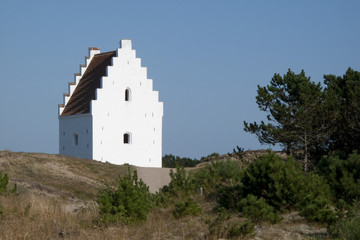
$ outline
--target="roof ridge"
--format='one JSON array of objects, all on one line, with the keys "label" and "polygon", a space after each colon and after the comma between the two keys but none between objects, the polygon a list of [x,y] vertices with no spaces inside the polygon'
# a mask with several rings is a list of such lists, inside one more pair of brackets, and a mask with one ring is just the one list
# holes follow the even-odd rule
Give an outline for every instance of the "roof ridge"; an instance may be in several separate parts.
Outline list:
[{"label": "roof ridge", "polygon": [[94,56],[106,55],[107,54],[112,54],[116,52],[116,50],[112,50],[114,51],[105,52],[96,54]]}]

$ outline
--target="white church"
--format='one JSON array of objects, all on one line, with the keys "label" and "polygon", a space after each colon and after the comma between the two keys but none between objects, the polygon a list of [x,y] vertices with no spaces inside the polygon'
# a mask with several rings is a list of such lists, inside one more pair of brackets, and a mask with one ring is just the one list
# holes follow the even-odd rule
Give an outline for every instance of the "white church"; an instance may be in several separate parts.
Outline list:
[{"label": "white church", "polygon": [[146,167],[162,167],[162,129],[163,103],[159,101],[158,92],[153,90],[153,81],[147,78],[147,68],[141,66],[141,59],[136,57],[136,51],[132,49],[131,40],[124,39],[120,41],[120,48],[113,51],[101,53],[99,48],[89,48],[89,55],[85,59],[86,65],[80,65],[80,73],[75,74],[75,81],[69,83],[69,92],[64,94],[64,103],[59,105],[59,154],[76,157],[96,160],[118,164],[126,163],[137,166]]}]

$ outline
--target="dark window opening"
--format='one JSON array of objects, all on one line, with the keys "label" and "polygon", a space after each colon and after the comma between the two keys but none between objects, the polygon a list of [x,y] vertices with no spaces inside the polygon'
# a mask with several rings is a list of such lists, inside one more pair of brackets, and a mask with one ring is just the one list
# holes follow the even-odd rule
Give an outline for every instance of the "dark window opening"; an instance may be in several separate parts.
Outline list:
[{"label": "dark window opening", "polygon": [[76,147],[78,144],[78,136],[79,135],[75,134],[73,136],[73,143]]},{"label": "dark window opening", "polygon": [[129,133],[125,133],[127,134],[124,134],[123,139],[124,144],[131,144],[131,135]]},{"label": "dark window opening", "polygon": [[125,92],[125,101],[131,101],[131,93],[130,89],[126,89]]}]

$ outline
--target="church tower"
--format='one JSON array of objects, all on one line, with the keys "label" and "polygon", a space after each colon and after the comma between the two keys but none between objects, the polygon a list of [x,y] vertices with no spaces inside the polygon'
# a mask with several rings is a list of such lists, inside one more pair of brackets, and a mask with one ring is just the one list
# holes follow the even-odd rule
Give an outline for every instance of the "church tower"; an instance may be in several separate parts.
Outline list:
[{"label": "church tower", "polygon": [[132,49],[131,40],[124,39],[120,41],[120,47],[114,51],[100,53],[100,48],[89,48],[89,54],[86,58],[86,65],[80,65],[80,73],[75,74],[75,81],[69,83],[69,92],[64,94],[64,103],[59,105],[59,153],[63,155],[105,161],[116,164],[122,164],[126,163],[137,166],[148,167],[161,167],[162,159],[162,127],[163,103],[159,101],[158,92],[153,90],[152,80],[147,78],[147,69],[141,66],[141,59],[136,57],[136,51]]}]

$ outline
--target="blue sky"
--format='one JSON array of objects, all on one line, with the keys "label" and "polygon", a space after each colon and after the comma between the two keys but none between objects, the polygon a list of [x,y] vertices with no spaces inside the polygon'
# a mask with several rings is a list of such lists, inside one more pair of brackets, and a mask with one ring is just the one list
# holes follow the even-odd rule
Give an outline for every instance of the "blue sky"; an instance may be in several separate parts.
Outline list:
[{"label": "blue sky", "polygon": [[231,152],[236,145],[249,149],[269,148],[259,144],[256,137],[243,131],[243,121],[259,121],[265,119],[265,113],[259,111],[255,101],[257,85],[267,85],[274,73],[284,74],[289,68],[298,73],[302,68],[314,82],[323,81],[323,74],[343,75],[348,67],[360,71],[360,1],[259,1],[255,0],[241,1],[91,1],[5,1],[0,4],[0,90],[0,148],[14,151],[58,153],[58,127],[57,104],[62,102],[62,96],[67,90],[68,82],[73,80],[73,74],[79,72],[79,65],[83,63],[89,47],[99,47],[102,52],[113,50],[119,47],[119,39],[130,38],[138,55],[142,60],[142,65],[148,67],[148,78],[154,79],[154,89],[159,91],[160,100],[164,102],[163,135],[163,154],[170,153],[177,155],[199,158],[214,152],[224,153]]}]

